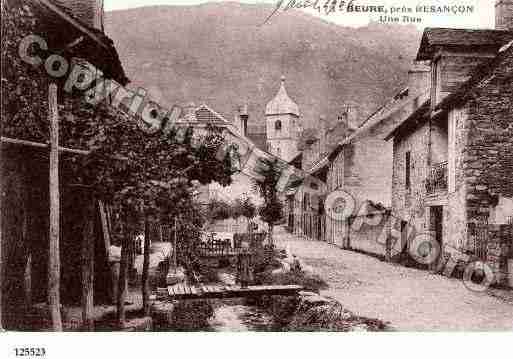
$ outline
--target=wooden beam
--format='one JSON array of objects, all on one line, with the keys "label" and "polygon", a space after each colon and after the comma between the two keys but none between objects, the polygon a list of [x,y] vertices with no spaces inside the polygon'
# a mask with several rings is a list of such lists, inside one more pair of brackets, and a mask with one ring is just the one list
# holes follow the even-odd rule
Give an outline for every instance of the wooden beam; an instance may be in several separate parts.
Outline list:
[{"label": "wooden beam", "polygon": [[[2,136],[1,138],[1,142],[4,143],[23,146],[33,147],[34,148],[47,149],[51,146],[49,144],[32,141],[16,139]],[[69,148],[58,146],[59,152],[64,152],[81,155],[90,155],[91,151],[76,149]]]},{"label": "wooden beam", "polygon": [[94,272],[95,240],[94,225],[95,205],[94,201],[88,193],[85,194],[84,213],[84,225],[82,233],[81,259],[82,299],[82,322],[84,330],[93,331],[94,329],[94,320],[93,316],[94,306]]},{"label": "wooden beam", "polygon": [[126,223],[128,223],[125,219],[124,231],[123,229],[122,239],[121,256],[120,269],[118,282],[117,303],[117,321],[120,328],[124,328],[126,316],[125,301],[127,296],[128,273],[130,250],[130,241],[133,241],[132,234],[130,230],[128,230]]},{"label": "wooden beam", "polygon": [[103,239],[105,247],[105,251],[107,258],[109,254],[109,250],[111,241],[110,236],[109,221],[106,209],[104,204],[103,201],[98,201],[98,206],[99,210],[102,229]]},{"label": "wooden beam", "polygon": [[[4,282],[3,277],[4,263],[2,247],[3,247],[3,229],[2,225],[3,207],[3,176],[4,171],[3,168],[3,146],[1,141],[0,143],[0,331],[3,331],[3,294],[3,290]],[[3,132],[3,120],[0,120],[0,137]],[[2,6],[4,3],[2,1]],[[2,11],[3,14],[3,8]]]},{"label": "wooden beam", "polygon": [[[25,140],[16,139],[7,137],[1,137],[0,139],[2,143],[12,144],[13,145],[26,146],[41,149],[47,149],[51,146],[49,144]],[[59,152],[86,156],[91,154],[91,150],[86,150],[76,149],[59,146],[58,148]],[[111,158],[122,161],[127,161],[129,158],[122,156],[109,156]]]},{"label": "wooden beam", "polygon": [[149,216],[146,214],[145,222],[144,241],[143,258],[142,281],[143,310],[145,316],[150,316],[150,308],[149,297],[150,293],[149,282],[149,277],[150,255],[150,244],[151,232]]},{"label": "wooden beam", "polygon": [[296,285],[267,285],[249,286],[245,288],[238,287],[238,286],[201,285],[198,287],[190,286],[180,283],[172,286],[168,286],[168,292],[169,296],[176,300],[199,299],[217,299],[240,298],[256,297],[272,295],[294,296],[304,289],[302,286]]},{"label": "wooden beam", "polygon": [[49,178],[50,211],[49,236],[48,278],[48,303],[51,315],[52,327],[53,331],[62,331],[62,323],[60,307],[60,255],[59,251],[60,229],[60,216],[59,173],[59,133],[58,116],[57,93],[57,85],[53,83],[49,85],[48,102],[48,111],[50,127],[50,155]]},{"label": "wooden beam", "polygon": [[58,7],[49,1],[45,0],[36,0],[40,3],[44,4],[48,8],[58,15],[64,20],[68,22],[73,26],[83,33],[88,36],[96,42],[103,48],[108,49],[108,46],[102,41],[98,37],[79,22],[74,19],[67,14]]}]

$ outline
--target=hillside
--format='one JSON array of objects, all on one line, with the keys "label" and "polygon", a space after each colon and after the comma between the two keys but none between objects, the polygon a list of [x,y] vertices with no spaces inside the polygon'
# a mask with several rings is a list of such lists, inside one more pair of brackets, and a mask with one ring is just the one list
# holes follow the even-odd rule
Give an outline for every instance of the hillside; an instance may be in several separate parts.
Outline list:
[{"label": "hillside", "polygon": [[363,118],[375,109],[404,84],[406,72],[417,48],[420,33],[414,27],[398,27],[374,24],[357,29],[338,26],[297,11],[289,11],[274,17],[271,22],[262,26],[263,21],[273,8],[269,5],[252,5],[233,3],[213,3],[195,6],[157,6],[110,12],[106,16],[106,32],[114,41],[133,86],[142,86],[151,92],[161,103],[169,106],[193,101],[197,104],[205,103],[232,120],[237,106],[245,103],[249,104],[250,121],[262,121],[265,105],[275,95],[282,74],[287,77],[287,91],[300,107],[305,128],[314,127],[319,116],[323,114],[333,121],[340,112],[344,103],[359,107],[359,118]]}]

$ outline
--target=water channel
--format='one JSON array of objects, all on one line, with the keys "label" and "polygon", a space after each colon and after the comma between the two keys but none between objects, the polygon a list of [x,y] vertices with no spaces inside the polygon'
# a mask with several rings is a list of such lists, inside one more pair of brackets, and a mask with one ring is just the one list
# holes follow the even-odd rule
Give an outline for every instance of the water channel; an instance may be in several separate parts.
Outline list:
[{"label": "water channel", "polygon": [[274,324],[273,319],[267,312],[255,306],[246,305],[243,300],[225,300],[223,301],[217,301],[214,303],[214,315],[209,321],[209,330],[217,332],[234,332],[257,331],[272,331],[277,330]]}]

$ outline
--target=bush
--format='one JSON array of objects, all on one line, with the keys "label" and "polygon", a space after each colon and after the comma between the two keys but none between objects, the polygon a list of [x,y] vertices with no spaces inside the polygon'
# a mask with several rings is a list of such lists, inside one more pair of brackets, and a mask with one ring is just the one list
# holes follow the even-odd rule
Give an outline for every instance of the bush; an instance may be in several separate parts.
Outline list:
[{"label": "bush", "polygon": [[191,300],[187,301],[180,301],[175,305],[172,316],[172,330],[181,331],[203,331],[207,329],[209,325],[208,320],[214,316],[214,310],[210,302],[203,300]]},{"label": "bush", "polygon": [[387,325],[383,322],[376,319],[372,319],[356,316],[346,309],[338,302],[335,302],[322,305],[306,308],[299,307],[293,319],[289,324],[286,329],[292,331],[350,331],[357,327],[361,328],[367,331],[382,331],[387,329]]}]

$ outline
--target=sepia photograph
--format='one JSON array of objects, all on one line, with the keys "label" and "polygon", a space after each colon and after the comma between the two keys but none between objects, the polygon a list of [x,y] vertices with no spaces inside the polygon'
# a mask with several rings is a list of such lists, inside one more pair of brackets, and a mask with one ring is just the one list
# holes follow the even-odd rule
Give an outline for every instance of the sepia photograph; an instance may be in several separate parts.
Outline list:
[{"label": "sepia photograph", "polygon": [[[422,341],[422,333],[513,333],[513,0],[251,0],[231,1],[177,0],[2,0],[0,192],[0,340],[0,357],[60,358],[42,343],[63,333],[101,332],[103,337],[121,332],[134,343],[148,337],[133,332],[149,332],[163,340],[181,340],[181,333],[210,336],[220,332],[231,343],[234,333],[303,333],[298,342],[319,332],[330,338],[363,337],[370,344],[375,337],[414,333]],[[256,345],[248,336],[243,352]]]}]

